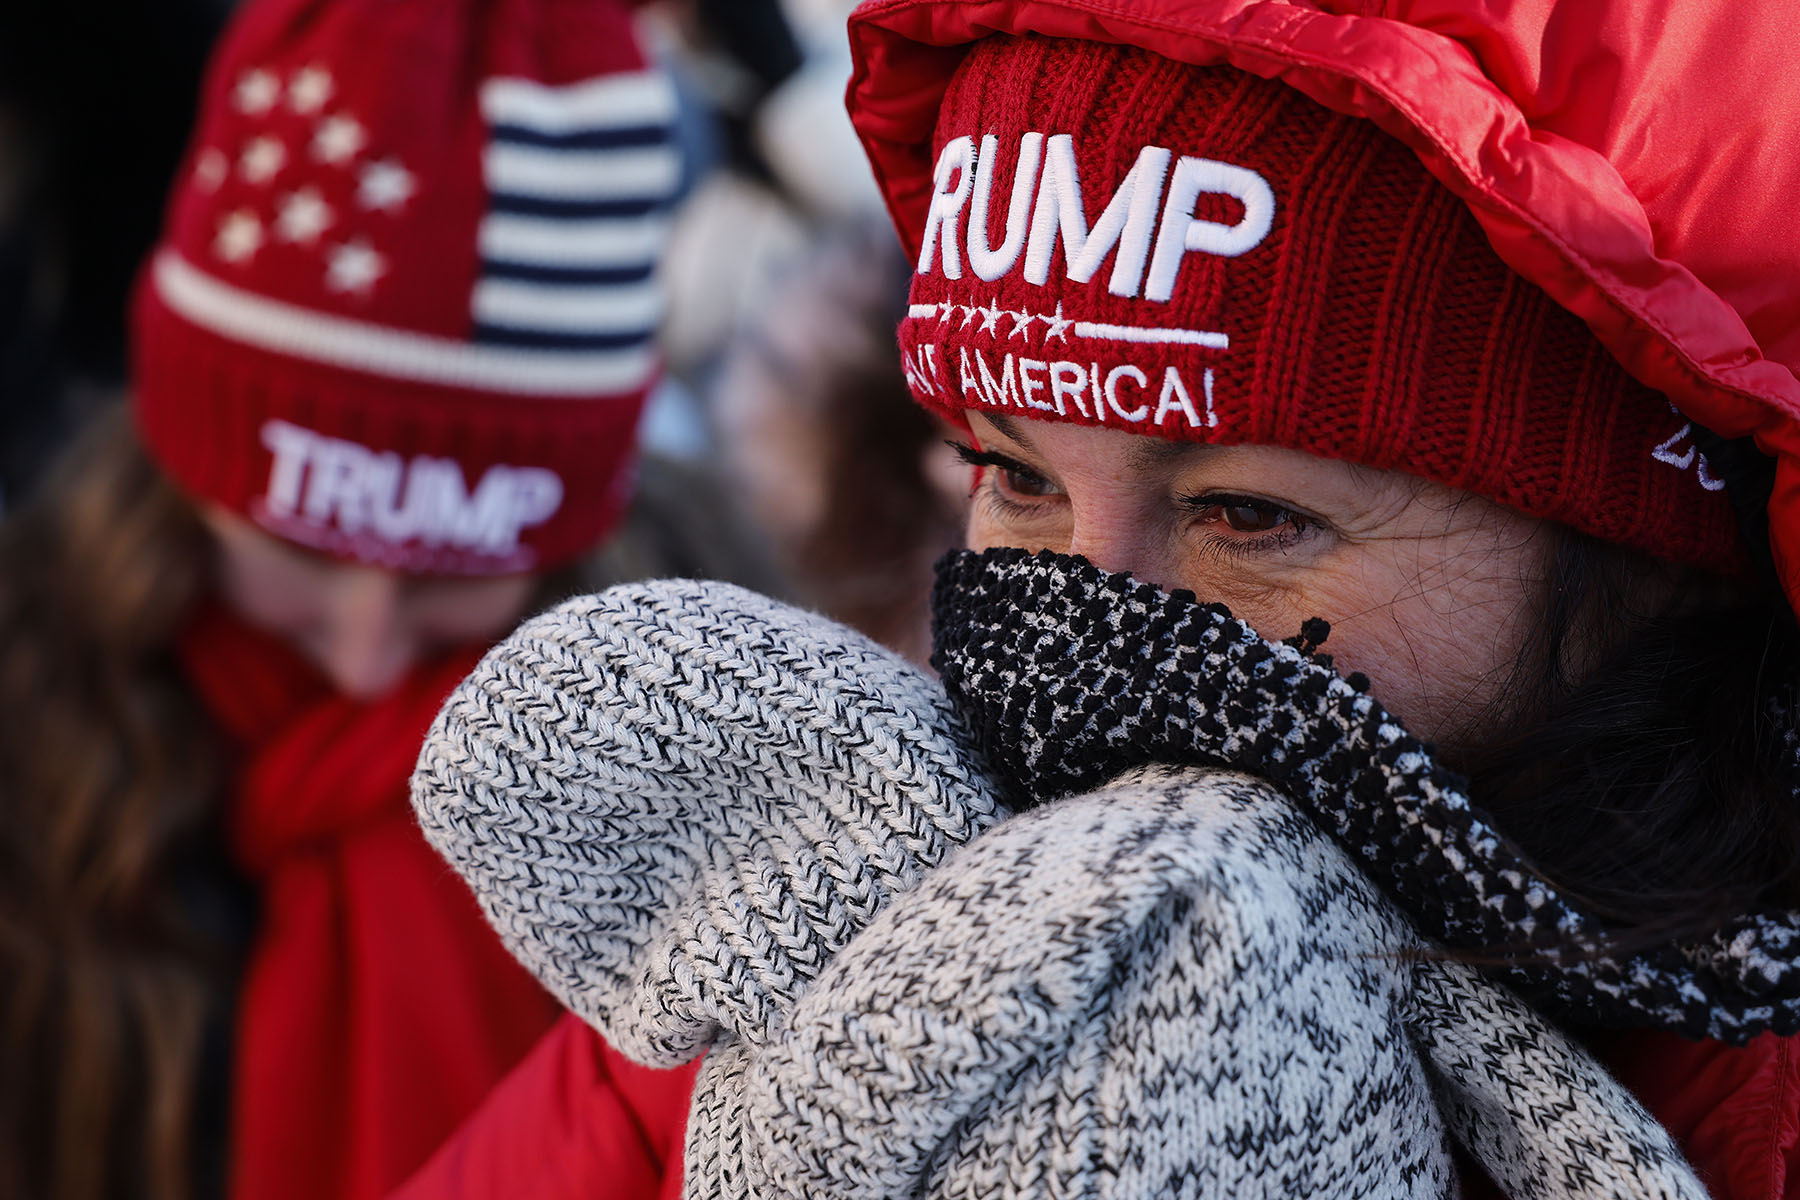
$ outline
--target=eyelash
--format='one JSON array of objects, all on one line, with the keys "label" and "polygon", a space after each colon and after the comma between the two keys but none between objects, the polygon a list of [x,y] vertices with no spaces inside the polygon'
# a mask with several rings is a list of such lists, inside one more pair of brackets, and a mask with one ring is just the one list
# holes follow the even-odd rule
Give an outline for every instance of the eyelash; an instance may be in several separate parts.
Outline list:
[{"label": "eyelash", "polygon": [[948,441],[949,445],[961,461],[977,470],[969,494],[985,503],[1000,517],[1016,519],[1032,515],[1038,506],[1006,495],[999,490],[998,479],[999,473],[1022,474],[1042,479],[1040,474],[1012,458],[955,441]]},{"label": "eyelash", "polygon": [[[1286,517],[1280,526],[1265,533],[1233,536],[1207,535],[1204,540],[1203,551],[1220,557],[1241,558],[1283,551],[1316,534],[1321,523],[1283,505],[1263,499],[1233,493],[1207,492],[1177,498],[1180,505],[1190,512],[1202,516],[1210,510],[1220,518],[1225,508],[1246,508],[1262,515]],[[1001,518],[1018,518],[1032,516],[1040,506],[1001,493],[997,476],[1002,472],[1044,479],[1041,474],[1011,457],[951,440],[948,444],[963,462],[984,472],[977,475],[971,494],[987,505]]]},{"label": "eyelash", "polygon": [[1263,533],[1242,533],[1229,537],[1210,535],[1205,540],[1205,551],[1224,557],[1247,557],[1284,551],[1312,537],[1319,530],[1319,522],[1285,506],[1254,497],[1214,492],[1181,497],[1179,503],[1197,516],[1213,509],[1222,518],[1222,510],[1229,508],[1247,508],[1263,516],[1279,516],[1284,518],[1278,526]]}]

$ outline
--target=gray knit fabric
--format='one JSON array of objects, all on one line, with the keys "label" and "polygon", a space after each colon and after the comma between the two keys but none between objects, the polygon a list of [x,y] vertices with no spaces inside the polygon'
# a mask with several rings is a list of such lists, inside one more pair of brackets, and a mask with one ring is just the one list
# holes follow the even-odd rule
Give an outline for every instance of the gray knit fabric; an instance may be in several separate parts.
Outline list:
[{"label": "gray knit fabric", "polygon": [[1434,956],[1343,851],[1281,794],[1256,778],[1205,768],[1134,770],[1097,790],[1007,820],[937,684],[841,626],[728,586],[677,582],[621,587],[536,617],[488,657],[445,706],[422,755],[413,798],[426,834],[471,885],[507,944],[560,998],[633,1058],[671,1066],[707,1050],[688,1126],[686,1196],[890,1197],[1441,1196],[1454,1188],[1448,1146],[1458,1139],[1514,1200],[1565,1196],[1704,1197],[1665,1133],[1594,1062],[1503,989]]},{"label": "gray knit fabric", "polygon": [[825,671],[811,660],[822,632],[816,618],[741,589],[719,587],[730,608],[710,605],[708,587],[681,583],[622,587],[568,603],[530,621],[487,657],[450,699],[428,738],[412,793],[427,836],[467,879],[508,946],[562,1002],[640,1062],[676,1066],[726,1035],[759,1043],[779,1026],[792,997],[886,902],[1003,814],[960,750],[960,730],[940,688],[915,669],[862,638],[842,642]]}]

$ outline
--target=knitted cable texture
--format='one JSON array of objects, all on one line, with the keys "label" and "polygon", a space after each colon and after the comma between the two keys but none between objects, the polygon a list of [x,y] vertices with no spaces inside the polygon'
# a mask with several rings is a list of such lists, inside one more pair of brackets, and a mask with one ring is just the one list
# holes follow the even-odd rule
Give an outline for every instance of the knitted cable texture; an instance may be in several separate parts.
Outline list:
[{"label": "knitted cable texture", "polygon": [[[764,1138],[755,1195],[785,1179],[810,1196],[999,1195],[1440,1197],[1451,1187],[1448,1139],[1405,1025],[1409,938],[1389,906],[1305,820],[1246,776],[1149,773],[1005,824],[967,846],[842,951],[795,1007],[788,1034],[759,1057],[748,1079],[750,1118]],[[815,1131],[842,1128],[848,1135],[822,1150]]]},{"label": "knitted cable texture", "polygon": [[967,739],[940,689],[913,668],[865,640],[845,638],[823,657],[814,618],[744,590],[717,588],[718,604],[701,584],[624,587],[570,602],[530,621],[488,656],[445,706],[424,748],[413,799],[429,838],[468,879],[507,945],[569,1009],[605,1028],[620,1050],[646,1063],[671,1066],[687,1061],[724,1032],[753,1043],[765,1040],[792,996],[889,899],[1002,814],[961,748]]},{"label": "knitted cable texture", "polygon": [[675,582],[621,587],[538,616],[487,657],[439,715],[414,780],[414,804],[428,836],[472,886],[510,948],[561,997],[629,1054],[667,1064],[706,1050],[689,1124],[684,1185],[688,1197],[1442,1196],[1454,1186],[1447,1146],[1454,1135],[1513,1198],[1705,1195],[1664,1132],[1593,1061],[1506,990],[1432,954],[1351,856],[1266,781],[1214,769],[1147,767],[1010,820],[941,687],[851,631],[729,586]]},{"label": "knitted cable texture", "polygon": [[1278,785],[1349,849],[1427,936],[1457,948],[1530,953],[1535,958],[1505,971],[1506,979],[1560,1019],[1616,1026],[1652,1026],[1740,1043],[1770,1028],[1785,1035],[1800,1031],[1800,913],[1749,914],[1699,943],[1622,954],[1610,951],[1604,925],[1569,900],[1514,848],[1467,795],[1465,784],[1368,694],[1366,679],[1344,678],[1297,646],[1267,642],[1220,606],[1198,604],[1191,593],[1170,594],[1071,557],[999,550],[945,556],[934,597],[934,665],[1017,804],[1033,803],[1080,791],[1143,762],[1214,763],[1249,771]]}]

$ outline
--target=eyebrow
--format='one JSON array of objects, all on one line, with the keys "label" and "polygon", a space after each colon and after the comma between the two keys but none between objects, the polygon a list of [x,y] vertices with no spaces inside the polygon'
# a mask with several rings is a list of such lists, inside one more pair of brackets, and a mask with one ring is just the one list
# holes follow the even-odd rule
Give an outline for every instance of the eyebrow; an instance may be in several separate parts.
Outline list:
[{"label": "eyebrow", "polygon": [[[1151,436],[1141,436],[1130,452],[1130,465],[1139,469],[1149,469],[1166,465],[1178,460],[1201,456],[1218,448],[1204,443],[1177,441]],[[980,413],[1004,436],[1027,450],[1036,450],[1031,438],[1022,426],[1030,423],[1009,415],[985,410]]]},{"label": "eyebrow", "polygon": [[1006,438],[1028,449],[1034,448],[1031,439],[1019,428],[1019,424],[1015,419],[1000,413],[983,411],[979,414],[987,419],[992,426]]},{"label": "eyebrow", "polygon": [[1138,444],[1133,446],[1130,453],[1131,465],[1142,470],[1167,465],[1177,461],[1200,457],[1215,447],[1202,443],[1169,440],[1161,437],[1143,437]]}]

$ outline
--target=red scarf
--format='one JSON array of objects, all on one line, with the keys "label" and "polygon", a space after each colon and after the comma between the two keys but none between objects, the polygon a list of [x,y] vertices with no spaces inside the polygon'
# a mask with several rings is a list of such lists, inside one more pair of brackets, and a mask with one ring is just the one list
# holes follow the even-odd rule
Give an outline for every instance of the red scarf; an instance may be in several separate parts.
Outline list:
[{"label": "red scarf", "polygon": [[557,1007],[505,953],[465,887],[425,843],[411,816],[406,785],[425,732],[445,697],[479,657],[473,650],[419,667],[387,696],[369,704],[342,698],[287,645],[215,610],[195,621],[179,647],[188,676],[217,720],[240,744],[242,757],[226,816],[233,854],[260,890],[260,920],[240,994],[233,1062],[232,1195],[239,1200],[374,1200],[406,1180],[550,1024]]}]

